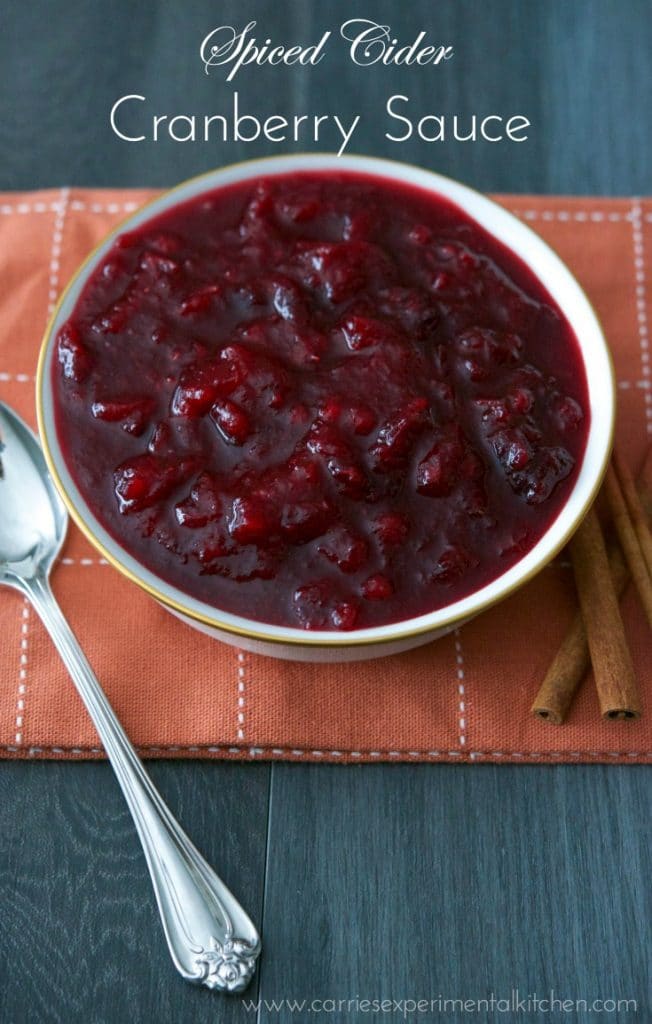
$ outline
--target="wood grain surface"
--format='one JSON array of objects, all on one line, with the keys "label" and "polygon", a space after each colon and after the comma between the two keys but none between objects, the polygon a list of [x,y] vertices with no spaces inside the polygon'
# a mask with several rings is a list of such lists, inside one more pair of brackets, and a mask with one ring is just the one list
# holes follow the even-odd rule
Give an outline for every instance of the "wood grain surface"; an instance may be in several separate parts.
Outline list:
[{"label": "wood grain surface", "polygon": [[[650,771],[624,766],[321,766],[160,762],[151,767],[156,782],[194,840],[263,927],[265,950],[251,1000],[479,998],[534,994],[587,999],[636,998],[639,1012],[603,1013],[603,1020],[652,1020],[650,981]],[[35,2],[5,8],[0,36],[0,190],[60,186],[164,186],[219,164],[261,154],[334,147],[335,135],[299,147],[264,144],[123,143],[109,131],[108,110],[126,92],[146,96],[148,113],[221,113],[232,92],[220,75],[206,76],[198,57],[199,42],[213,26],[257,21],[260,33],[283,42],[310,42],[351,16],[387,21],[408,43],[420,29],[457,50],[456,59],[441,69],[355,68],[336,46],[315,70],[261,69],[241,72],[236,82],[242,107],[260,116],[277,112],[363,114],[352,149],[423,164],[486,190],[624,194],[652,192],[651,76],[652,14],[647,0],[491,0],[415,0],[364,4],[235,0],[143,3]],[[0,767],[0,1024],[123,1024],[279,1021],[403,1019],[404,1015],[341,1009],[335,1013],[254,1007],[189,987],[179,980],[169,962],[138,842],[110,769],[105,764],[3,763]],[[524,113],[534,124],[527,144],[390,142],[384,139],[384,102],[391,94],[407,94],[414,113]],[[405,1019],[503,1021],[595,1020],[595,1014],[432,1012]]]}]

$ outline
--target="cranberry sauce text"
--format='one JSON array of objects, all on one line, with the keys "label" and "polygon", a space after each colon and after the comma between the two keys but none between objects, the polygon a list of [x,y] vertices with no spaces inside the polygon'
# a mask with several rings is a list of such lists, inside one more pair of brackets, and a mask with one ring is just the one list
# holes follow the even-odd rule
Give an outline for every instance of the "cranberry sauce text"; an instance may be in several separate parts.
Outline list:
[{"label": "cranberry sauce text", "polygon": [[586,378],[577,341],[559,308],[523,263],[454,205],[439,197],[380,178],[343,173],[297,173],[241,183],[197,197],[120,236],[87,283],[72,316],[59,332],[54,384],[57,427],[69,469],[91,508],[120,544],[159,577],[217,608],[265,622],[310,629],[347,630],[394,622],[448,605],[500,575],[533,547],[561,510],[581,464],[589,424]]}]

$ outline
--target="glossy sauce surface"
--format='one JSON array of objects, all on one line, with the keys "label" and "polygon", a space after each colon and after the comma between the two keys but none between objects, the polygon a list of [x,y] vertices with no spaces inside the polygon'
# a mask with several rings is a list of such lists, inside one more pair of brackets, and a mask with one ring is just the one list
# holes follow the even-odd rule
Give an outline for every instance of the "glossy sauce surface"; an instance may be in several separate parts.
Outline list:
[{"label": "glossy sauce surface", "polygon": [[59,331],[54,387],[57,427],[70,471],[97,516],[120,544],[160,577],[213,606],[265,622],[306,628],[349,630],[400,620],[447,605],[500,575],[534,545],[557,515],[579,469],[589,427],[586,379],[577,341],[558,307],[522,262],[452,204],[437,196],[383,179],[344,173],[299,173],[240,183],[180,205],[119,239],[88,281],[70,320]]}]

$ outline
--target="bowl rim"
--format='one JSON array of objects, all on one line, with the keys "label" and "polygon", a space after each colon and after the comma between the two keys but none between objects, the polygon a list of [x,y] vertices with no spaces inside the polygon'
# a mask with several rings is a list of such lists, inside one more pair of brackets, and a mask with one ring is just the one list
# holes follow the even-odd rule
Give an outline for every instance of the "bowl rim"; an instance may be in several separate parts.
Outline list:
[{"label": "bowl rim", "polygon": [[[481,192],[447,176],[416,165],[380,157],[326,153],[298,153],[254,158],[221,166],[189,178],[150,199],[108,231],[77,268],[60,295],[47,322],[40,349],[36,377],[36,407],[39,432],[49,472],[73,520],[92,545],[115,568],[166,607],[203,626],[252,641],[317,649],[354,648],[391,643],[449,630],[504,599],[535,577],[560,551],[578,527],[596,497],[606,470],[614,436],[616,408],[616,382],[612,356],[596,311],[576,278],[555,251],[522,220]],[[140,564],[102,525],[80,492],[68,470],[60,448],[52,414],[51,366],[55,347],[54,341],[64,306],[75,303],[93,270],[119,235],[168,210],[178,202],[183,203],[203,193],[253,178],[313,170],[335,172],[342,170],[374,176],[429,191],[454,203],[493,237],[522,260],[555,300],[573,326],[568,306],[580,302],[580,312],[587,318],[608,376],[608,409],[601,408],[599,417],[591,399],[591,375],[587,352],[575,327],[589,390],[591,420],[580,472],[563,506],[532,549],[503,573],[461,599],[426,614],[379,626],[343,632],[280,626],[229,613],[192,597]],[[566,302],[543,279],[538,264],[543,259],[575,294]],[[500,236],[501,222],[527,242],[535,254],[532,259]],[[598,447],[596,464],[578,502],[579,485],[587,471],[587,454],[592,443]],[[553,543],[544,543],[564,516],[569,519]],[[489,226],[486,220],[497,218],[498,227]]]}]

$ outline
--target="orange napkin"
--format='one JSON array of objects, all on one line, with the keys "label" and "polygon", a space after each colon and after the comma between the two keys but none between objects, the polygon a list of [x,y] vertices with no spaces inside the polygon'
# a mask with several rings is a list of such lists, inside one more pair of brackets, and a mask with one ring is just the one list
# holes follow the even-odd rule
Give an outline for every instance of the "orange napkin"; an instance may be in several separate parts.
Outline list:
[{"label": "orange napkin", "polygon": [[[528,708],[576,605],[569,566],[563,555],[520,592],[455,633],[413,653],[358,664],[326,666],[284,662],[247,654],[209,639],[182,624],[100,559],[75,527],[71,529],[62,560],[52,575],[54,589],[128,733],[144,755],[334,761],[403,761],[642,762],[652,760],[652,644],[644,619],[630,591],[623,602],[627,631],[642,690],[644,714],[639,722],[602,722],[593,685],[584,685],[564,727],[553,727],[532,718]],[[503,196],[499,200],[544,236],[570,265],[594,302],[614,351],[620,395],[618,441],[637,471],[652,437],[652,398],[648,336],[649,299],[652,295],[652,200]],[[114,224],[152,195],[145,192],[64,190],[0,195],[0,396],[34,426],[34,373],[43,327],[59,292],[80,261]],[[0,755],[7,757],[94,757],[102,754],[95,731],[35,612],[15,593],[0,591]]]}]

